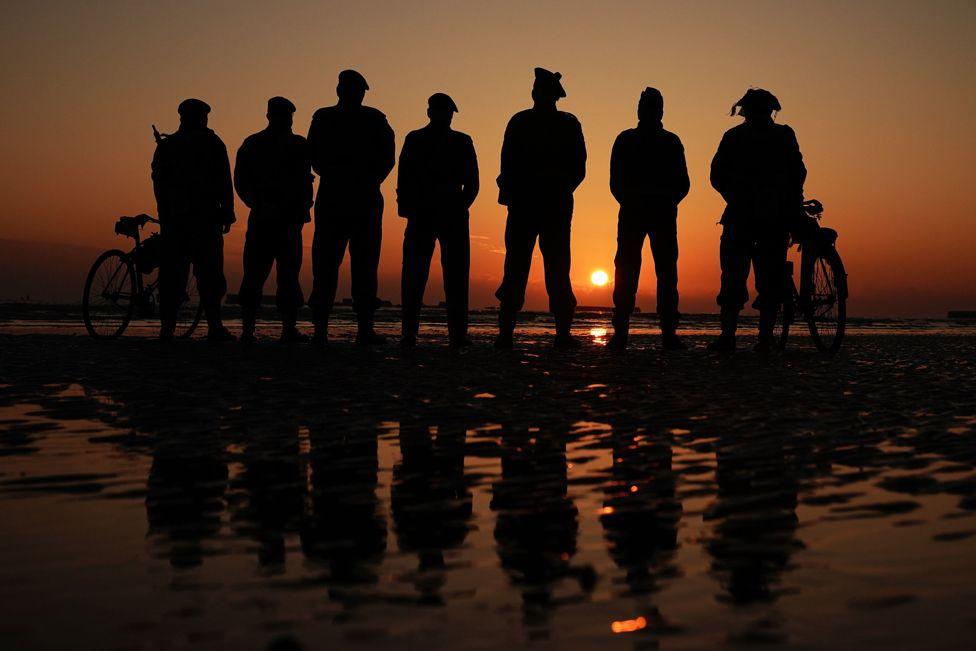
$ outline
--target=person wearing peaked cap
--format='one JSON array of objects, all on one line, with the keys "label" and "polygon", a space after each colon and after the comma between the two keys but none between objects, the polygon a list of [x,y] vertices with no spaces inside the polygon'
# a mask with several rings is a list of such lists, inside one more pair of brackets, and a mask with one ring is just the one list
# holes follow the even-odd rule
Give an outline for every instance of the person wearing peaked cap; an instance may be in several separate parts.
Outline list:
[{"label": "person wearing peaked cap", "polygon": [[226,148],[221,140],[208,126],[209,105],[199,99],[187,99],[179,104],[180,127],[175,133],[159,141],[152,160],[152,179],[159,220],[162,253],[159,276],[160,290],[160,338],[166,342],[174,337],[178,311],[186,293],[187,278],[192,267],[208,323],[208,338],[215,342],[233,340],[233,336],[222,324],[221,303],[226,290],[226,281],[223,271],[223,237],[235,221],[230,165]]},{"label": "person wearing peaked cap", "polygon": [[476,155],[472,140],[468,135],[451,129],[452,116],[459,110],[453,100],[445,93],[436,93],[429,98],[427,113],[430,122],[423,128],[410,132],[405,139],[399,161],[397,187],[398,213],[408,220],[404,236],[401,284],[402,326],[401,346],[407,348],[415,345],[419,327],[419,319],[435,244],[440,243],[450,346],[457,347],[467,346],[469,265],[470,261],[469,210],[479,191],[479,175]]},{"label": "person wearing peaked cap", "polygon": [[315,228],[312,247],[313,287],[310,299],[315,327],[314,344],[325,345],[328,341],[328,322],[335,299],[339,271],[347,246],[350,254],[353,308],[358,320],[357,344],[372,345],[385,343],[385,339],[373,330],[374,314],[379,304],[377,296],[377,274],[381,247],[383,202],[380,186],[395,164],[394,134],[382,112],[362,104],[368,85],[358,72],[347,70],[340,73],[337,87],[338,103],[315,111],[308,134],[313,170],[321,177],[315,204]]},{"label": "person wearing peaked cap", "polygon": [[630,318],[634,309],[642,260],[644,240],[649,238],[657,277],[657,312],[660,322],[664,349],[669,350],[685,348],[677,336],[678,312],[677,264],[678,258],[677,224],[678,204],[688,193],[690,185],[683,147],[679,137],[663,128],[663,97],[657,89],[648,87],[641,94],[637,107],[638,123],[636,128],[628,129],[619,134],[612,148],[610,167],[610,190],[620,205],[618,217],[617,248],[615,257],[614,310],[613,319],[614,333],[607,347],[622,351],[627,345]]},{"label": "person wearing peaked cap", "polygon": [[566,95],[559,74],[536,67],[532,93],[533,107],[515,114],[508,123],[503,141],[500,173],[498,177],[499,203],[508,207],[505,235],[506,251],[503,280],[495,295],[499,300],[499,334],[494,345],[502,349],[511,348],[518,313],[523,307],[532,255],[537,238],[543,257],[547,292],[556,327],[555,346],[562,348],[575,348],[581,344],[570,335],[576,300],[570,280],[570,238],[574,191],[585,176],[586,151],[581,125],[574,115],[556,110],[557,101]]},{"label": "person wearing peaked cap", "polygon": [[722,196],[727,204],[721,219],[723,229],[720,246],[721,287],[717,300],[720,307],[722,333],[709,347],[718,352],[734,351],[738,315],[749,299],[747,284],[750,267],[754,268],[757,297],[754,305],[760,312],[758,352],[766,352],[771,348],[774,328],[782,297],[782,270],[786,262],[790,229],[801,212],[806,171],[794,131],[789,126],[775,123],[772,114],[781,108],[777,97],[763,89],[750,89],[732,107],[732,115],[741,115],[745,121],[726,132],[711,163],[711,184]]},{"label": "person wearing peaked cap", "polygon": [[267,104],[267,128],[248,137],[238,150],[234,175],[235,187],[243,202],[250,208],[243,255],[243,276],[238,296],[242,311],[242,343],[255,342],[255,322],[265,283],[273,265],[277,266],[276,303],[282,320],[281,339],[282,343],[293,343],[305,340],[296,327],[298,310],[305,302],[299,278],[303,253],[302,231],[304,224],[309,222],[313,196],[310,154],[306,139],[292,132],[294,104],[284,97],[272,97]]}]

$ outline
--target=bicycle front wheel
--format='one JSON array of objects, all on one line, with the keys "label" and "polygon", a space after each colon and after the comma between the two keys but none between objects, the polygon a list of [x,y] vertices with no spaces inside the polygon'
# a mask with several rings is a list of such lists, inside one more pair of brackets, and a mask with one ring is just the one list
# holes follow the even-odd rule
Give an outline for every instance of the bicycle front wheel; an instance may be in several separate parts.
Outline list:
[{"label": "bicycle front wheel", "polygon": [[203,305],[200,299],[199,292],[197,288],[195,276],[191,272],[188,276],[186,289],[183,300],[177,313],[175,336],[183,338],[189,338],[197,327],[201,319],[203,311]]},{"label": "bicycle front wheel", "polygon": [[810,295],[805,297],[806,316],[812,339],[819,350],[828,353],[833,353],[838,350],[844,335],[846,322],[847,277],[843,264],[836,250],[831,247],[817,253],[809,269],[808,284]]},{"label": "bicycle front wheel", "polygon": [[120,250],[109,250],[102,254],[93,265],[86,280],[82,303],[84,323],[89,334],[95,339],[111,339],[119,337],[125,330],[134,313],[137,301],[136,271],[131,259],[126,253]]}]

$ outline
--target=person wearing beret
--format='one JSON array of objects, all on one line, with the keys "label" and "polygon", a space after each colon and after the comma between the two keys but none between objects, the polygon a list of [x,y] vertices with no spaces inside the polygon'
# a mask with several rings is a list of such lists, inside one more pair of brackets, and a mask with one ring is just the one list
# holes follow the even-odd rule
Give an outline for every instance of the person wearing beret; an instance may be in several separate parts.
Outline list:
[{"label": "person wearing beret", "polygon": [[304,299],[299,277],[302,261],[302,228],[309,221],[313,198],[311,164],[306,138],[292,132],[294,104],[284,97],[273,97],[267,102],[267,128],[248,137],[238,150],[234,174],[234,182],[238,195],[250,209],[243,255],[243,277],[239,292],[243,329],[241,337],[242,344],[255,342],[255,321],[264,286],[273,265],[277,265],[276,303],[282,320],[281,340],[284,344],[305,340],[296,327],[298,309],[303,305]]},{"label": "person wearing beret", "polygon": [[408,220],[404,237],[401,287],[402,319],[402,346],[408,348],[415,345],[419,327],[419,318],[435,245],[439,241],[447,312],[449,343],[452,347],[467,347],[469,265],[470,261],[469,210],[479,191],[478,163],[472,140],[468,135],[451,129],[452,118],[458,109],[453,99],[443,93],[436,93],[429,98],[427,112],[429,123],[423,128],[410,132],[405,139],[399,160],[397,191],[398,213]]},{"label": "person wearing beret", "polygon": [[184,299],[191,266],[193,271],[208,324],[208,338],[215,342],[234,340],[234,336],[222,324],[221,303],[226,291],[226,281],[223,271],[223,237],[235,221],[230,164],[225,144],[208,126],[209,105],[199,99],[187,99],[179,105],[180,126],[176,132],[159,141],[152,162],[152,178],[158,213],[162,250],[159,275],[160,289],[160,339],[166,341],[173,339],[179,307]]},{"label": "person wearing beret", "polygon": [[545,283],[556,328],[555,346],[559,348],[576,348],[581,344],[570,334],[576,303],[570,279],[570,239],[574,192],[585,176],[586,150],[581,126],[575,115],[556,109],[557,101],[566,96],[560,74],[536,67],[532,92],[533,106],[514,115],[509,122],[504,135],[499,178],[499,203],[508,207],[505,234],[505,256],[503,280],[495,295],[499,300],[499,332],[495,344],[498,349],[512,348],[517,316],[523,306],[531,261],[537,239],[543,258]]}]

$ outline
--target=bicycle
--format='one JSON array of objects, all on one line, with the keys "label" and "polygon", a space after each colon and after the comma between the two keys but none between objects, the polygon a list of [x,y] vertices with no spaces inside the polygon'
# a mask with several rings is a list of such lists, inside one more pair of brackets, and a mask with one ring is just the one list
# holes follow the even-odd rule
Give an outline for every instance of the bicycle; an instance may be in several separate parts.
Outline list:
[{"label": "bicycle", "polygon": [[823,353],[835,353],[839,348],[845,332],[848,291],[847,275],[836,246],[837,230],[820,226],[823,210],[822,204],[815,199],[802,203],[803,212],[791,235],[790,248],[796,243],[801,254],[799,291],[794,280],[794,262],[786,261],[784,278],[785,286],[782,318],[778,323],[778,346],[785,349],[791,324],[799,317],[806,321],[814,344]]},{"label": "bicycle", "polygon": [[[128,252],[118,249],[107,250],[97,258],[87,276],[82,303],[84,323],[89,334],[96,339],[113,339],[122,335],[137,312],[142,318],[151,318],[157,313],[159,276],[148,278],[158,268],[161,256],[161,239],[157,232],[144,239],[140,236],[142,229],[148,223],[159,224],[158,220],[145,214],[133,216],[123,216],[115,223],[115,233],[135,240],[135,246]],[[191,273],[188,278],[186,292],[177,314],[176,337],[190,338],[200,321],[203,310],[196,287],[195,279]]]}]

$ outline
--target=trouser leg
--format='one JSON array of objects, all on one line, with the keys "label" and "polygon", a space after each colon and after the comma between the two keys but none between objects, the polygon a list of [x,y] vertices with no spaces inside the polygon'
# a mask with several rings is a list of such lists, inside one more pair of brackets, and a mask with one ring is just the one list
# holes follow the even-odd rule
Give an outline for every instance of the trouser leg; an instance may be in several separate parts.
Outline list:
[{"label": "trouser leg", "polygon": [[467,336],[468,320],[468,304],[470,261],[470,249],[469,226],[467,216],[459,216],[442,225],[440,232],[441,262],[444,284],[445,298],[447,305],[447,320],[450,341],[460,342]]},{"label": "trouser leg", "polygon": [[378,211],[369,214],[350,239],[350,259],[353,308],[361,327],[372,327],[374,314],[379,302],[377,295],[378,283],[378,266],[380,257],[382,234],[382,205]]},{"label": "trouser leg", "polygon": [[163,251],[159,272],[160,319],[162,332],[172,333],[175,328],[178,310],[184,298],[190,270],[190,255],[188,238],[171,233],[163,229],[161,242]]},{"label": "trouser leg", "polygon": [[276,243],[273,238],[273,234],[249,220],[243,254],[243,275],[238,295],[238,299],[241,306],[243,329],[245,334],[253,334],[256,315],[262,296],[264,286],[274,261]]},{"label": "trouser leg", "polygon": [[416,337],[419,327],[419,317],[435,244],[435,234],[430,224],[417,218],[408,219],[404,235],[401,279],[402,337]]},{"label": "trouser leg", "polygon": [[550,301],[550,310],[554,317],[557,334],[569,335],[576,303],[570,279],[571,259],[570,243],[571,225],[571,212],[560,212],[547,218],[540,232],[539,239],[540,250],[543,256],[545,272],[545,282]]},{"label": "trouser leg", "polygon": [[310,301],[313,311],[313,317],[317,332],[324,332],[335,301],[339,271],[349,239],[348,234],[335,223],[339,216],[334,215],[328,218],[317,218],[313,238],[312,254],[313,274],[313,287]]},{"label": "trouser leg", "polygon": [[678,277],[677,273],[678,251],[676,221],[669,220],[663,223],[655,225],[651,232],[651,247],[654,260],[657,284],[657,312],[660,320],[661,330],[664,335],[673,335],[676,330],[679,316],[678,309]]},{"label": "trouser leg", "polygon": [[304,297],[300,282],[300,273],[302,262],[303,249],[302,224],[289,224],[281,228],[277,241],[276,262],[276,304],[282,319],[283,328],[293,328],[297,321],[298,310],[304,303]]},{"label": "trouser leg", "polygon": [[617,251],[614,259],[615,269],[615,278],[613,294],[614,311],[613,320],[615,331],[620,337],[626,337],[629,329],[629,322],[634,309],[642,260],[642,250],[646,232],[641,223],[635,219],[629,219],[622,216],[618,221],[617,242]]},{"label": "trouser leg", "polygon": [[193,270],[208,323],[208,327],[212,330],[223,328],[221,313],[221,303],[226,291],[226,281],[223,271],[223,237],[218,227],[214,226],[196,235],[195,240],[193,262]]},{"label": "trouser leg", "polygon": [[733,228],[725,227],[720,244],[721,288],[717,300],[721,310],[722,331],[724,335],[734,336],[736,330],[738,314],[748,300],[747,283],[752,255],[752,244],[750,240],[738,234]]},{"label": "trouser leg", "polygon": [[496,293],[496,297],[500,300],[499,317],[500,331],[509,333],[514,330],[517,314],[523,307],[533,251],[538,233],[531,220],[535,217],[526,211],[510,208],[506,223],[505,236],[506,250],[502,283]]},{"label": "trouser leg", "polygon": [[758,242],[754,253],[754,265],[757,295],[756,304],[760,311],[759,328],[759,337],[763,340],[771,338],[779,308],[782,300],[783,280],[787,254],[787,248],[784,236],[782,241],[778,238],[763,239]]}]

